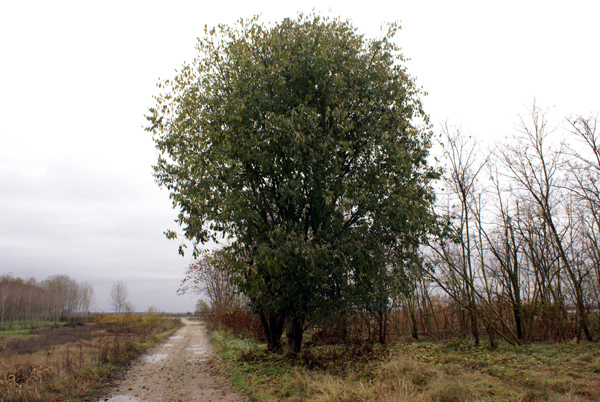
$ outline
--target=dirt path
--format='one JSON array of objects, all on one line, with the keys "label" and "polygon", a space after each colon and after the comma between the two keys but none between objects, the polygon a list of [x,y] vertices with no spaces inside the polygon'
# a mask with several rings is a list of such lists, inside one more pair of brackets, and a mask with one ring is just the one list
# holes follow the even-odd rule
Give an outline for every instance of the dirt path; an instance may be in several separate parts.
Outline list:
[{"label": "dirt path", "polygon": [[109,396],[105,397],[100,401],[119,402],[133,402],[210,401],[214,402],[219,401],[236,402],[247,401],[244,397],[235,393],[230,384],[230,380],[223,373],[213,352],[206,328],[200,323],[183,319],[184,325],[172,336],[165,342],[155,347],[146,355],[136,360],[131,366],[122,381],[118,382]]}]

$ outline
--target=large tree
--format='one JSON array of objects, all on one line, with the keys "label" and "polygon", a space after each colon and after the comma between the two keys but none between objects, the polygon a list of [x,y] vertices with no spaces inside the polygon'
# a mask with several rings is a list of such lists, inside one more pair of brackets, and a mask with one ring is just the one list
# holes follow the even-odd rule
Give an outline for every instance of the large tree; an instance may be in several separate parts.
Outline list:
[{"label": "large tree", "polygon": [[370,288],[356,289],[363,284],[376,285],[379,273],[402,271],[403,266],[415,266],[417,248],[431,221],[428,212],[433,196],[428,182],[438,176],[427,164],[430,131],[419,98],[420,92],[402,64],[404,58],[391,40],[398,28],[392,23],[379,39],[366,40],[349,22],[309,15],[271,25],[259,24],[256,19],[207,30],[205,38],[198,40],[198,57],[174,78],[158,84],[165,90],[147,116],[160,157],[154,171],[157,182],[169,190],[174,206],[180,210],[178,221],[188,239],[196,245],[225,238],[236,283],[261,319],[271,350],[281,349],[280,339],[285,326],[288,351],[300,351],[305,321],[328,308],[351,308],[348,295],[378,295]]}]

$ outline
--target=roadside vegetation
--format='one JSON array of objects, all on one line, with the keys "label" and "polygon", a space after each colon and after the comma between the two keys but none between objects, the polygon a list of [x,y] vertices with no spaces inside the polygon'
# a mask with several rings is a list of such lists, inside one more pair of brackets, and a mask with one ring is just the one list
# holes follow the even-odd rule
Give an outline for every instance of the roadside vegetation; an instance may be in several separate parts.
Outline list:
[{"label": "roadside vegetation", "polygon": [[[597,128],[598,114],[574,115],[555,122],[536,102],[501,143],[485,145],[448,123],[435,133],[421,102],[423,93],[405,66],[405,59],[395,41],[398,25],[386,25],[378,38],[365,38],[349,21],[310,14],[268,25],[257,18],[207,30],[197,44],[198,56],[171,79],[158,82],[162,92],[146,117],[159,155],[154,174],[158,184],[169,191],[181,230],[165,232],[170,239],[184,238],[179,252],[192,245],[193,258],[179,291],[196,293],[210,302],[197,304],[213,328],[233,331],[235,338],[215,332],[214,341],[240,387],[256,400],[327,400],[336,401],[599,400],[597,342],[600,337],[600,132]],[[222,249],[201,249],[218,241]]]},{"label": "roadside vegetation", "polygon": [[86,321],[74,319],[48,328],[32,330],[26,332],[0,331],[0,389],[1,401],[80,401],[89,398],[103,386],[110,384],[115,375],[122,367],[139,354],[170,334],[181,325],[180,319],[162,316],[152,309],[146,315],[97,315],[88,317]]},{"label": "roadside vegetation", "polygon": [[600,401],[600,352],[596,344],[546,343],[514,347],[504,342],[493,351],[484,346],[475,347],[464,340],[436,340],[416,341],[409,338],[385,345],[369,342],[357,342],[349,344],[323,345],[312,343],[310,339],[300,353],[286,356],[267,352],[266,344],[257,342],[248,337],[223,330],[212,332],[213,345],[230,372],[234,383],[254,401],[457,401]]}]

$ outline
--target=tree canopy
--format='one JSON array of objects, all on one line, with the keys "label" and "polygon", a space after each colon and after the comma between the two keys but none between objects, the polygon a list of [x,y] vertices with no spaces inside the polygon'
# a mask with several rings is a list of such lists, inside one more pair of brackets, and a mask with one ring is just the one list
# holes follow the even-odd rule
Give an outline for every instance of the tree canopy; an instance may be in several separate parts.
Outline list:
[{"label": "tree canopy", "polygon": [[147,117],[159,155],[154,174],[158,184],[168,189],[186,238],[196,244],[225,240],[236,285],[249,300],[252,310],[260,316],[271,349],[278,350],[285,323],[289,350],[299,351],[305,322],[316,314],[353,307],[356,303],[374,305],[389,302],[377,289],[389,288],[387,280],[404,288],[417,258],[417,248],[432,221],[429,211],[434,197],[429,184],[438,174],[427,165],[430,133],[419,98],[421,93],[403,65],[403,58],[392,39],[399,27],[391,23],[379,39],[365,39],[349,22],[314,15],[302,16],[266,26],[255,19],[205,30],[206,36],[197,42],[198,58],[183,67],[174,79],[159,83],[164,90]]}]

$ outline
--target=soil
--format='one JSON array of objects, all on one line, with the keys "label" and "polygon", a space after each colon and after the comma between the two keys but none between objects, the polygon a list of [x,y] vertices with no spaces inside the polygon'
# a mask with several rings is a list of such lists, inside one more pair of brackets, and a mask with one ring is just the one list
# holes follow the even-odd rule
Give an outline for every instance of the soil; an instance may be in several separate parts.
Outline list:
[{"label": "soil", "polygon": [[218,358],[214,355],[207,331],[203,324],[183,319],[184,326],[179,329],[176,333],[161,344],[155,347],[147,354],[134,361],[123,377],[101,401],[116,402],[158,402],[217,401],[238,402],[248,400],[235,391],[231,385],[230,379],[222,368]]}]

